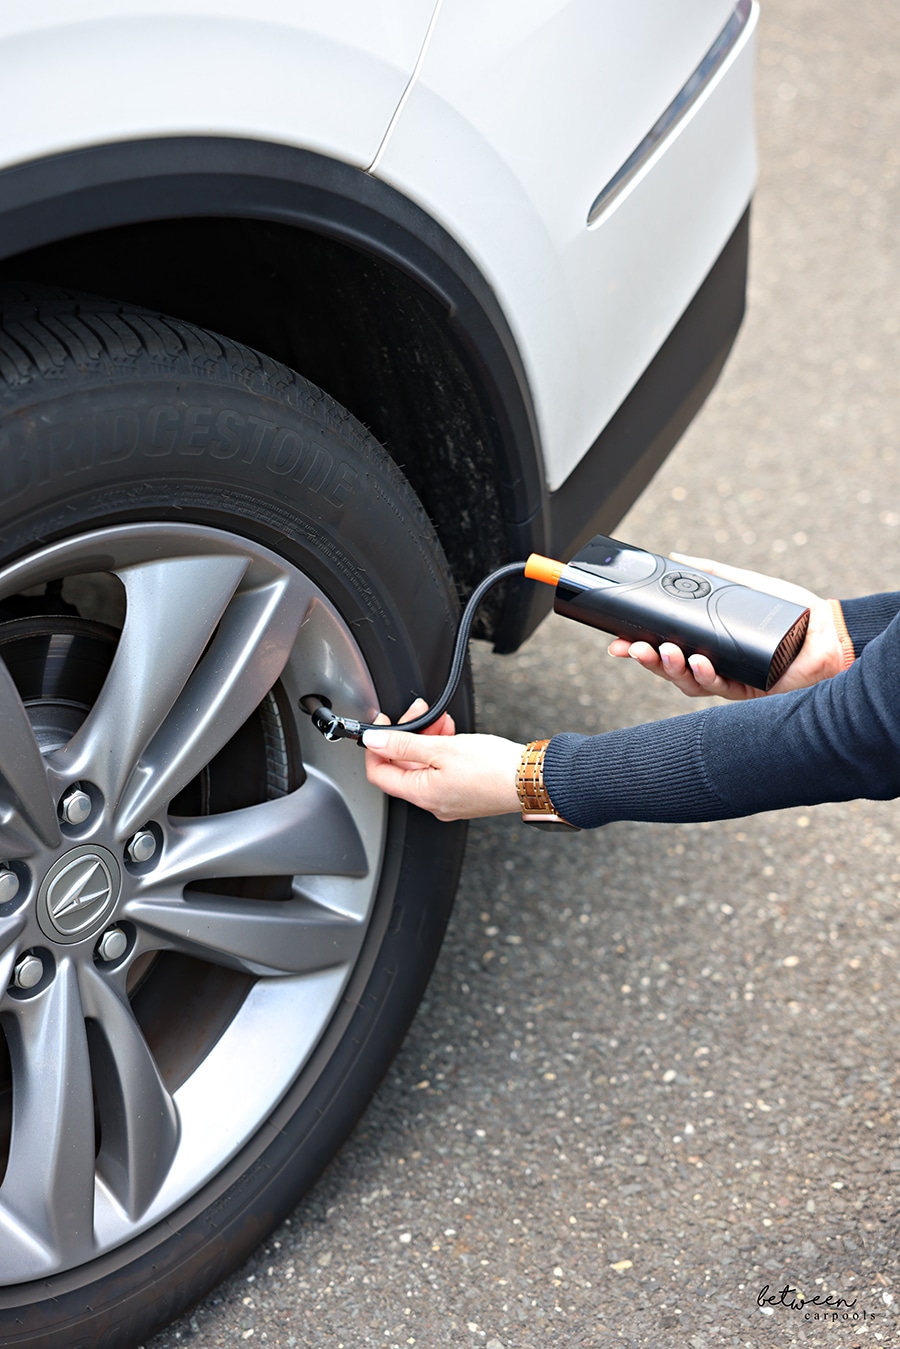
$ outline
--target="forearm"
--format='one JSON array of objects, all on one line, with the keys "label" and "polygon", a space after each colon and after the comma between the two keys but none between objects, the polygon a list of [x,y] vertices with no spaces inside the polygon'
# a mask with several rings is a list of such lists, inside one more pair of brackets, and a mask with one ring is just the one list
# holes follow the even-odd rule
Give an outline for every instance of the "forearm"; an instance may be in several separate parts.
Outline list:
[{"label": "forearm", "polygon": [[714,708],[597,737],[557,736],[551,742],[544,763],[545,781],[556,809],[571,822],[588,828],[619,819],[682,822],[728,818],[781,807],[860,797],[889,798],[900,795],[900,699],[896,695],[900,653],[900,618],[895,618],[884,633],[866,646],[864,657],[833,679],[791,693]]},{"label": "forearm", "polygon": [[[854,651],[843,651],[829,615],[837,606],[814,597],[824,636],[811,650],[800,688],[772,696],[756,696],[724,706],[598,736],[556,735],[550,743],[542,768],[553,808],[568,822],[588,828],[621,819],[664,822],[687,822],[735,817],[781,807],[866,797],[900,797],[900,698],[897,694],[900,665],[900,598],[899,594],[846,602]],[[499,814],[519,809],[516,779],[523,745],[484,735],[455,736],[447,714],[430,732],[418,737],[390,728],[365,733],[367,777],[375,785],[447,820]],[[892,611],[895,615],[877,638],[868,633]],[[425,709],[416,702],[406,719]],[[857,641],[863,654],[853,660]]]}]

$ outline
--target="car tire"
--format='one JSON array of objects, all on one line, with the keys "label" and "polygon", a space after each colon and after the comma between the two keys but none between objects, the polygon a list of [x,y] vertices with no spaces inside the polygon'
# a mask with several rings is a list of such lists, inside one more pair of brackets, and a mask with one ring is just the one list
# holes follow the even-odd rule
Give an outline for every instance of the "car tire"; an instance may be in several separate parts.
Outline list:
[{"label": "car tire", "polygon": [[[396,465],[348,413],[293,371],[226,338],[144,309],[22,285],[0,293],[0,704],[6,729],[0,749],[0,1342],[52,1349],[136,1346],[205,1294],[289,1212],[345,1139],[395,1054],[422,994],[441,942],[462,862],[464,830],[374,792],[355,744],[327,745],[299,704],[312,694],[365,721],[380,707],[396,718],[414,695],[439,690],[448,665],[457,608],[451,575],[431,525]],[[472,716],[467,686],[453,708],[462,727]]]}]

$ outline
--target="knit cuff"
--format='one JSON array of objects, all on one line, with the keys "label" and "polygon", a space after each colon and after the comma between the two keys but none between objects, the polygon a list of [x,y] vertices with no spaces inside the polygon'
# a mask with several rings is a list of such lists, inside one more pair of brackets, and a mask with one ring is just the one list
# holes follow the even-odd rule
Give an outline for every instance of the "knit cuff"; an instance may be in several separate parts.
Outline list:
[{"label": "knit cuff", "polygon": [[856,657],[853,642],[848,631],[841,604],[837,599],[829,599],[834,624],[842,652],[841,671],[846,670],[852,664]]}]

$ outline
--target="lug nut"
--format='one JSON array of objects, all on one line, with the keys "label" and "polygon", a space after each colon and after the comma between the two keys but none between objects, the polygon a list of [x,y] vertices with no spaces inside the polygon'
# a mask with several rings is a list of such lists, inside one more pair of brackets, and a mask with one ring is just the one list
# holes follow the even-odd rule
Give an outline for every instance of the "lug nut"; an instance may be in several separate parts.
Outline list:
[{"label": "lug nut", "polygon": [[13,979],[14,986],[22,990],[29,990],[35,987],[40,981],[43,975],[43,963],[36,955],[26,955],[19,960],[15,967]]},{"label": "lug nut", "polygon": [[85,823],[91,814],[92,806],[90,797],[81,788],[73,787],[63,798],[60,804],[60,814],[63,821],[70,825],[77,826]]},{"label": "lug nut", "polygon": [[148,861],[154,856],[157,846],[156,838],[150,830],[140,830],[134,834],[126,846],[126,854],[131,861],[137,863],[143,863]]},{"label": "lug nut", "polygon": [[126,951],[128,944],[126,933],[121,928],[113,927],[105,932],[100,940],[98,947],[98,955],[105,961],[109,962],[119,959]]},{"label": "lug nut", "polygon": [[6,867],[0,866],[0,904],[8,902],[15,898],[19,890],[20,886],[19,878],[10,868]]}]

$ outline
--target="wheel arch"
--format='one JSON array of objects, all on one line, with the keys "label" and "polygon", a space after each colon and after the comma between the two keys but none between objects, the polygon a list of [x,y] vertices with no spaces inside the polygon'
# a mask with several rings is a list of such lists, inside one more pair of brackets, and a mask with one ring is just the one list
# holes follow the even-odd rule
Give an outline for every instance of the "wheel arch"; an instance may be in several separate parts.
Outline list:
[{"label": "wheel arch", "polygon": [[[546,488],[536,422],[524,371],[509,327],[488,283],[462,248],[411,200],[359,169],[304,150],[249,140],[192,136],[96,145],[0,171],[0,276],[67,286],[151,306],[248,343],[283,361],[325,388],[367,425],[403,469],[433,520],[461,590],[470,591],[486,570],[546,544]],[[487,612],[483,633],[508,650],[523,636],[521,597],[512,590],[504,605]]]}]

